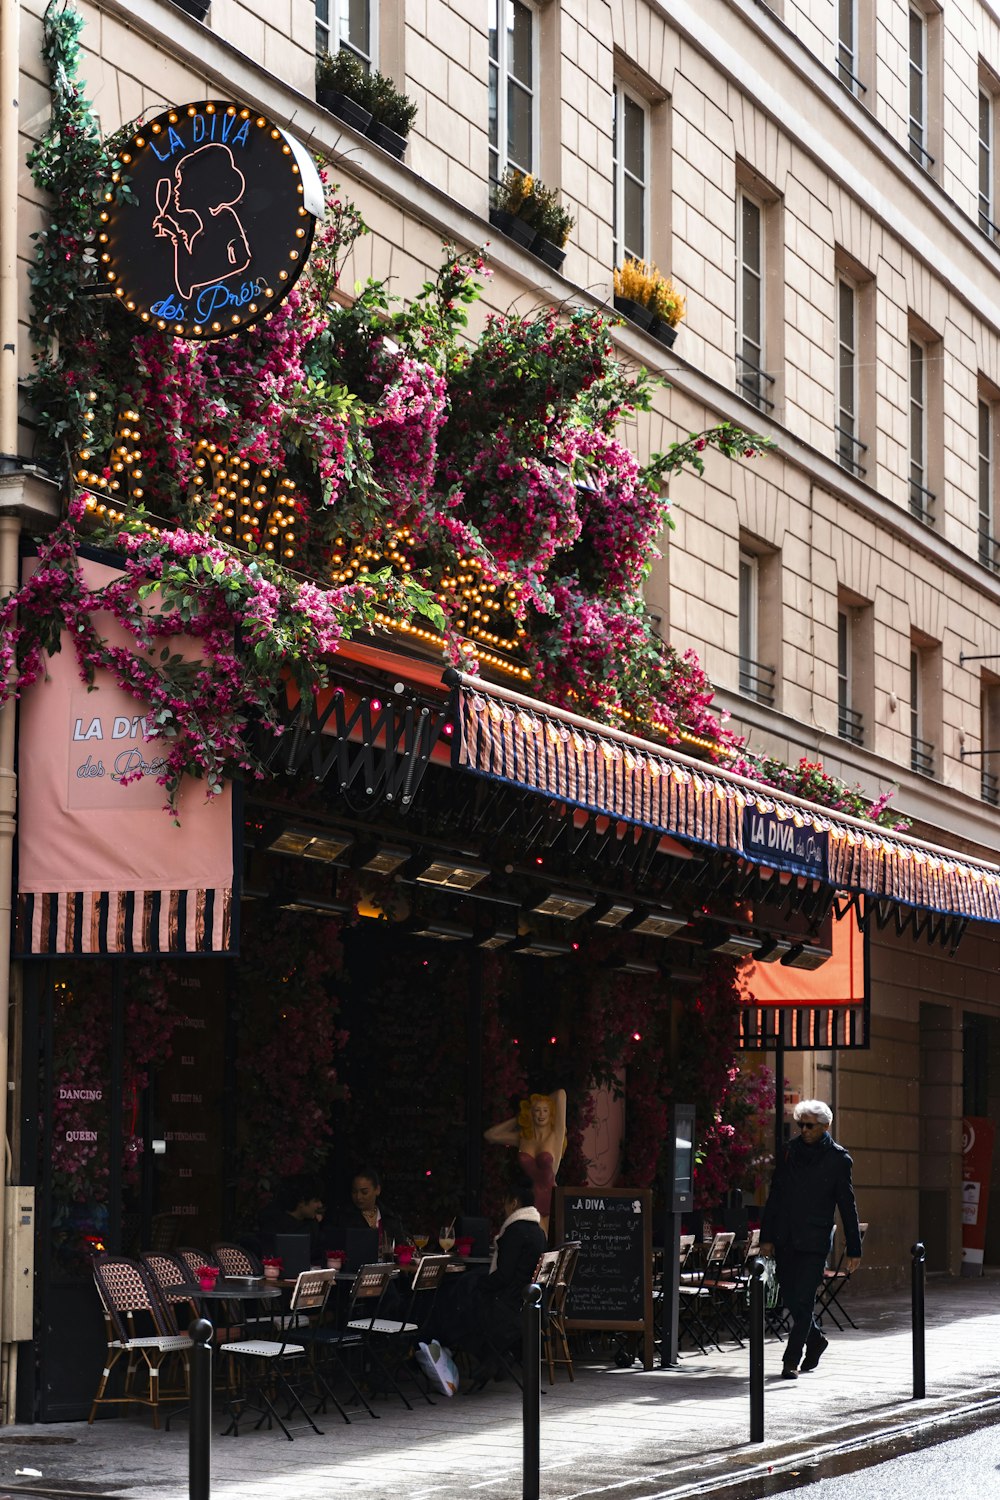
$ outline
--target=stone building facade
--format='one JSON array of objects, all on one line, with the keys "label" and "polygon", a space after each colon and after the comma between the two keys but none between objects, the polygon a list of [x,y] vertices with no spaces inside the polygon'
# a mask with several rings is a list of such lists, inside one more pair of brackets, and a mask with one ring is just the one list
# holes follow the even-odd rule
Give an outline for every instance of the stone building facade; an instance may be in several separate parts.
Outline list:
[{"label": "stone building facade", "polygon": [[[898,782],[897,804],[921,832],[947,846],[995,857],[1000,795],[1000,212],[1000,18],[984,0],[961,9],[887,0],[762,4],[744,0],[452,0],[213,0],[203,22],[169,0],[84,3],[85,81],[106,133],[173,100],[234,96],[258,107],[321,153],[372,229],[347,266],[343,287],[373,275],[415,292],[437,261],[442,240],[473,246],[489,239],[494,276],[475,314],[547,300],[610,304],[613,266],[625,246],[669,270],[687,297],[687,316],[669,353],[629,323],[616,333],[623,357],[663,373],[667,382],[629,437],[645,453],[724,418],[772,438],[774,450],[748,463],[711,459],[704,480],[678,478],[672,491],[677,525],[649,579],[648,596],[672,642],[698,652],[736,726],[757,749],[816,760],[873,793]],[[955,958],[882,933],[874,941],[871,1051],[791,1061],[792,1086],[833,1098],[840,1136],[854,1150],[872,1271],[896,1281],[918,1231],[928,1237],[933,1265],[956,1271],[960,1260],[962,1081],[987,1111],[998,1091],[997,937],[986,929],[969,932]],[[405,162],[396,162],[315,103],[316,40],[350,46],[392,76],[419,106]],[[559,274],[490,228],[490,170],[511,160],[559,189],[577,221]],[[30,235],[42,212],[22,161],[49,108],[38,0],[20,8],[20,209],[17,226],[21,374],[31,364],[25,322]],[[31,453],[31,430],[20,429],[17,452]]]}]

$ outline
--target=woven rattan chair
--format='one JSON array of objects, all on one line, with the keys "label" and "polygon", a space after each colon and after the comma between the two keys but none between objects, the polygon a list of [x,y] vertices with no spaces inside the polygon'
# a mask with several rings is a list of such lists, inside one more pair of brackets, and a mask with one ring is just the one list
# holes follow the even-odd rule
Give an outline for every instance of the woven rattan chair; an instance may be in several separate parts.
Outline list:
[{"label": "woven rattan chair", "polygon": [[184,1264],[177,1255],[163,1252],[147,1251],[140,1256],[140,1263],[148,1273],[158,1293],[167,1318],[167,1332],[180,1333],[182,1323],[199,1317],[199,1309],[189,1292],[177,1289],[190,1285],[193,1280]]},{"label": "woven rattan chair", "polygon": [[568,1242],[561,1247],[547,1300],[547,1316],[543,1317],[542,1336],[542,1356],[547,1365],[550,1385],[554,1384],[555,1366],[560,1364],[566,1367],[570,1381],[575,1381],[575,1375],[565,1322],[566,1299],[574,1276],[581,1248],[580,1242]]},{"label": "woven rattan chair", "polygon": [[218,1242],[212,1245],[212,1258],[220,1267],[223,1275],[229,1277],[263,1277],[263,1266],[257,1256],[244,1247],[232,1242]]},{"label": "woven rattan chair", "polygon": [[187,1270],[189,1282],[193,1284],[198,1282],[198,1272],[200,1267],[204,1265],[217,1265],[218,1263],[214,1255],[208,1254],[192,1247],[178,1247],[173,1253],[180,1260]]},{"label": "woven rattan chair", "polygon": [[[88,1419],[92,1424],[99,1406],[107,1404],[128,1405],[138,1403],[152,1408],[154,1428],[159,1426],[159,1407],[164,1400],[186,1400],[187,1388],[189,1337],[168,1330],[177,1324],[167,1314],[152,1279],[139,1262],[123,1257],[100,1254],[95,1257],[93,1267],[95,1282],[104,1312],[107,1331],[107,1358]],[[176,1393],[160,1392],[160,1369],[171,1354],[181,1354],[184,1365],[184,1388]],[[106,1395],[109,1376],[123,1356],[128,1356],[122,1396]],[[147,1395],[137,1394],[135,1387],[136,1375],[142,1364],[147,1372]]]}]

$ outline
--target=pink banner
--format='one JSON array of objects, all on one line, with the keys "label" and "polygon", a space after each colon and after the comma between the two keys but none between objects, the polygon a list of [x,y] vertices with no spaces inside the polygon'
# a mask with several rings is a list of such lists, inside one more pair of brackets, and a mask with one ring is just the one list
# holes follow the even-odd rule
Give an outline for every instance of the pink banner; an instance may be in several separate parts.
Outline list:
[{"label": "pink banner", "polygon": [[[73,644],[64,633],[61,651],[46,660],[46,675],[25,692],[20,705],[18,773],[18,951],[22,954],[231,952],[234,845],[232,790],[208,799],[204,783],[189,778],[178,798],[179,827],[163,809],[167,794],[156,778],[165,751],[162,741],[145,739],[145,707],[119,687],[109,673],[98,670],[93,691],[81,679]],[[99,623],[109,641],[133,651],[135,642],[108,613]],[[113,579],[114,569],[88,560],[82,565],[90,588]],[[30,558],[24,568],[28,576],[38,563]],[[183,650],[184,640],[171,642],[171,649]]]}]

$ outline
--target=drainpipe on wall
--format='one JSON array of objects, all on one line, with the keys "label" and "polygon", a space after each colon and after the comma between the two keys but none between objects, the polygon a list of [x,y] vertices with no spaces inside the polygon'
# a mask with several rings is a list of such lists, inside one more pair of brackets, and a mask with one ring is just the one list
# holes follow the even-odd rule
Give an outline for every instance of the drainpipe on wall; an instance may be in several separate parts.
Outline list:
[{"label": "drainpipe on wall", "polygon": [[[15,458],[18,447],[18,309],[17,286],[19,129],[18,110],[19,74],[19,0],[0,0],[0,453]],[[4,1155],[3,1186],[11,1181],[8,1139],[8,1056],[13,842],[15,829],[16,793],[14,766],[16,703],[10,700],[0,711],[0,1142]],[[0,598],[18,587],[19,516],[0,514]],[[0,1326],[0,1422],[12,1421],[14,1401],[13,1356],[17,1347],[10,1343],[10,1330]],[[0,1192],[0,1287],[4,1279],[3,1252],[7,1193]]]}]

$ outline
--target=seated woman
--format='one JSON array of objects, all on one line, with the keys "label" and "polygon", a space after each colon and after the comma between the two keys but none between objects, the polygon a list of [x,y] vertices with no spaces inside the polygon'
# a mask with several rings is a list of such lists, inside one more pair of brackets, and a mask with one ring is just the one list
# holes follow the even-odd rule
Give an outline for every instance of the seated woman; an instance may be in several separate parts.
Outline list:
[{"label": "seated woman", "polygon": [[378,1172],[371,1168],[365,1167],[354,1174],[351,1185],[352,1205],[337,1212],[337,1224],[339,1228],[369,1228],[378,1230],[380,1255],[391,1244],[405,1243],[408,1238],[400,1216],[390,1207],[381,1202],[382,1183]]},{"label": "seated woman", "polygon": [[491,1143],[516,1147],[521,1171],[535,1183],[534,1205],[539,1211],[542,1227],[547,1233],[551,1208],[552,1191],[565,1149],[566,1133],[567,1096],[565,1089],[557,1089],[551,1095],[534,1093],[522,1101],[518,1116],[486,1129],[485,1139]]},{"label": "seated woman", "polygon": [[507,1350],[519,1339],[523,1294],[547,1245],[537,1208],[533,1205],[534,1183],[522,1173],[516,1173],[503,1204],[504,1218],[497,1238],[489,1274],[485,1276],[462,1275],[452,1307],[444,1309],[446,1324],[435,1317],[434,1334],[444,1343],[464,1348],[480,1364],[472,1373],[473,1387],[480,1388],[495,1370],[496,1350]]}]

